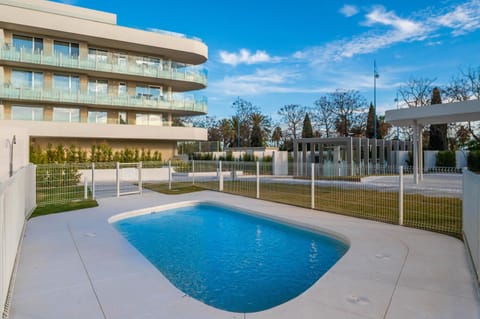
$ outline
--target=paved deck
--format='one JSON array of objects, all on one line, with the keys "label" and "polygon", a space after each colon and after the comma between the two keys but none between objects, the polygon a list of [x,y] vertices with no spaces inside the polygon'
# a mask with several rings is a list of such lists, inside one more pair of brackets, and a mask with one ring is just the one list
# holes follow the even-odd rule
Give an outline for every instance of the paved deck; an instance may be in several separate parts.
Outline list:
[{"label": "paved deck", "polygon": [[[454,238],[434,233],[262,201],[213,192],[206,191],[193,194],[170,196],[153,193],[100,200],[100,207],[67,213],[34,218],[28,222],[21,252],[10,312],[11,319],[43,318],[47,319],[100,318],[130,319],[165,318],[205,319],[228,318],[326,318],[333,319],[390,318],[480,319],[480,304],[462,242]],[[351,247],[344,257],[306,292],[291,301],[266,311],[248,314],[230,313],[213,308],[185,295],[175,287],[107,222],[108,218],[119,213],[181,201],[206,199],[257,210],[262,214],[316,228],[325,229],[343,235],[351,241]]]}]

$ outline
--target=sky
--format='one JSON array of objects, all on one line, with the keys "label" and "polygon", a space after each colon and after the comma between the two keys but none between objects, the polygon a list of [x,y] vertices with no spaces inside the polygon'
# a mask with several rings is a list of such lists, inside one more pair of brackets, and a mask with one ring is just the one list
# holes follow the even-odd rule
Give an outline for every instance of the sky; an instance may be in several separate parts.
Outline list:
[{"label": "sky", "polygon": [[195,94],[207,96],[209,103],[208,115],[220,118],[232,116],[235,111],[232,107],[233,101],[239,97],[259,107],[262,112],[271,116],[275,123],[279,119],[277,111],[284,105],[296,103],[310,108],[320,96],[338,89],[359,91],[369,103],[374,97],[374,60],[379,76],[376,87],[378,115],[397,107],[395,100],[398,88],[408,80],[420,78],[435,79],[434,85],[442,87],[463,69],[480,67],[480,0],[444,0],[336,1],[306,0],[287,1],[281,0],[245,0],[239,1],[217,0],[148,1],[80,0],[56,0],[65,3],[115,13],[119,25],[148,30],[162,29],[202,39],[209,47],[209,59],[207,63],[209,87]]}]

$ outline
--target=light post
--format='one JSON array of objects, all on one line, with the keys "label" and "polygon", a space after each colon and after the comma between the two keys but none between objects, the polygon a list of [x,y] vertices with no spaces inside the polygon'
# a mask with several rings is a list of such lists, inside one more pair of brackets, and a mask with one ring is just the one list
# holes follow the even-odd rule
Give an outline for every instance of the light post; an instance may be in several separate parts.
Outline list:
[{"label": "light post", "polygon": [[[241,139],[240,136],[240,117],[238,113],[237,114],[237,147],[240,148],[240,143]],[[237,98],[237,106],[238,108],[240,103],[240,99],[238,96]]]},{"label": "light post", "polygon": [[10,141],[7,139],[8,144],[9,142],[10,152],[9,169],[9,177],[12,177],[13,175],[13,145],[16,144],[16,137],[14,134],[11,141]]},{"label": "light post", "polygon": [[[399,108],[399,104],[398,95],[398,91],[396,94],[396,97],[394,101],[396,102],[397,111]],[[397,140],[399,140],[399,126],[397,126]]]},{"label": "light post", "polygon": [[376,108],[376,81],[379,76],[378,72],[377,71],[376,62],[374,59],[374,131],[373,138],[376,139],[377,137],[377,125]]}]

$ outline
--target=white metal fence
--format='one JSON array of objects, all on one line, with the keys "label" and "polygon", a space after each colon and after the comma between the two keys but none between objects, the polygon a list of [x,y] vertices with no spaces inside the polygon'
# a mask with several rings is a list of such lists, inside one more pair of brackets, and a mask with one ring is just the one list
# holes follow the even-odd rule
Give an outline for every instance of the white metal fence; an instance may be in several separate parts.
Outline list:
[{"label": "white metal fence", "polygon": [[477,281],[480,277],[480,176],[469,171],[465,171],[463,177],[463,230],[465,243],[469,251],[477,277]]},{"label": "white metal fence", "polygon": [[1,270],[0,305],[4,313],[8,312],[7,296],[14,268],[16,258],[26,219],[35,208],[36,204],[35,195],[35,165],[29,165],[19,170],[9,179],[0,185],[0,266]]}]

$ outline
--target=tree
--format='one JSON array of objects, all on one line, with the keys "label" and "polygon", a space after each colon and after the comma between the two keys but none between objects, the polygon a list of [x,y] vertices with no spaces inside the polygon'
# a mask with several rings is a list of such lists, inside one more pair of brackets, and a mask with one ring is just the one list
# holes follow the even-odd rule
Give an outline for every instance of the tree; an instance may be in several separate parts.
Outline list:
[{"label": "tree", "polygon": [[[431,124],[430,127],[430,135],[428,148],[432,150],[438,150],[442,151],[448,149],[447,144],[447,131],[448,127],[447,124]],[[432,92],[431,104],[434,105],[441,104],[442,102],[441,98],[440,91],[436,86]]]},{"label": "tree", "polygon": [[[472,99],[480,99],[480,67],[474,68],[471,67],[465,71],[466,70],[460,70],[460,74],[453,78],[444,91],[445,97],[451,102],[457,102],[466,101]],[[478,128],[476,124],[469,121],[465,125],[459,124],[456,128],[457,132],[462,129],[461,135],[464,136],[466,130],[469,134],[476,142],[480,142],[480,136],[478,133]]]},{"label": "tree", "polygon": [[267,140],[271,130],[271,122],[270,118],[263,114],[259,112],[254,112],[256,113],[251,114],[250,121],[252,123],[252,127],[250,137],[250,146],[255,147],[259,147],[264,146]]},{"label": "tree", "polygon": [[343,90],[339,90],[328,94],[327,98],[332,105],[332,111],[336,118],[334,123],[337,133],[341,136],[348,136],[352,135],[352,127],[357,132],[365,129],[366,103],[365,99],[358,91],[352,90],[341,91]]},{"label": "tree", "polygon": [[286,124],[288,134],[294,139],[297,139],[297,134],[300,126],[305,116],[306,111],[305,107],[301,106],[297,104],[289,104],[291,105],[286,105],[281,108],[278,112],[282,120]]},{"label": "tree", "polygon": [[281,140],[283,136],[282,130],[281,127],[278,126],[277,125],[273,131],[272,135],[271,140],[276,143],[276,147],[279,147],[279,143]]},{"label": "tree", "polygon": [[311,111],[313,120],[314,120],[319,128],[319,131],[325,132],[325,137],[329,138],[334,128],[334,119],[335,115],[333,111],[333,106],[327,98],[326,96],[323,96],[314,102],[315,106]]},{"label": "tree", "polygon": [[402,86],[400,87],[398,91],[400,95],[406,104],[410,107],[418,107],[428,105],[430,104],[430,92],[432,92],[432,85],[435,79],[424,78],[420,78],[416,79],[412,78]]},{"label": "tree", "polygon": [[313,131],[312,125],[310,119],[308,112],[307,112],[304,119],[303,124],[302,134],[302,138],[311,138],[314,136]]},{"label": "tree", "polygon": [[[369,138],[373,138],[374,136],[374,115],[375,117],[374,107],[373,103],[370,103],[370,104],[367,117],[366,132],[366,137]],[[378,127],[379,129],[378,120],[377,122],[377,135],[378,133]]]}]

